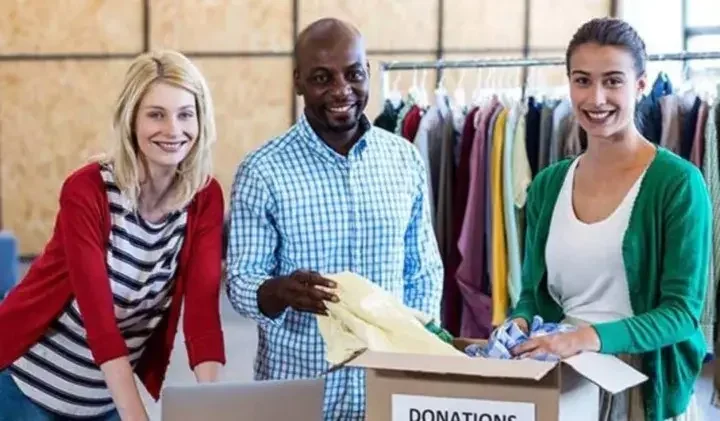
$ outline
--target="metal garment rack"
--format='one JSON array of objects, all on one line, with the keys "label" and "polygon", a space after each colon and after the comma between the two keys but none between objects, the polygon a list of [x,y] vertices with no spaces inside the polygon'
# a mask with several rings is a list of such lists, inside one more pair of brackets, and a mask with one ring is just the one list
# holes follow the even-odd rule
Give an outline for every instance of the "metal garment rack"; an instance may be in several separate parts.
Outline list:
[{"label": "metal garment rack", "polygon": [[[429,61],[386,61],[380,62],[380,70],[383,87],[389,87],[389,72],[394,71],[432,69],[486,68],[554,66],[565,64],[565,58],[555,57],[557,58],[535,58],[501,59],[441,60]],[[720,59],[720,51],[714,52],[682,52],[663,54],[654,54],[648,55],[647,60],[651,62],[666,61],[682,61],[697,60]]]}]

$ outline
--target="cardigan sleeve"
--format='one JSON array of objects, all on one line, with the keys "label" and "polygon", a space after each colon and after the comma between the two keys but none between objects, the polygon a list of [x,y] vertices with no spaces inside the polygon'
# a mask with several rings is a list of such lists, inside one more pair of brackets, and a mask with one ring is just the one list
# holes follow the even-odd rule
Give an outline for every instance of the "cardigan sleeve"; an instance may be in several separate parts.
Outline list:
[{"label": "cardigan sleeve", "polygon": [[215,361],[225,364],[224,338],[221,327],[219,301],[222,272],[222,246],[224,201],[221,186],[213,178],[210,183],[198,197],[197,204],[197,212],[194,216],[194,227],[191,239],[191,254],[186,273],[185,309],[183,319],[183,326],[188,359],[191,368],[205,361]]},{"label": "cardigan sleeve", "polygon": [[539,246],[537,243],[537,234],[539,214],[542,197],[538,197],[538,190],[542,191],[545,189],[539,184],[542,182],[544,173],[540,173],[531,183],[528,189],[525,208],[525,235],[524,254],[521,281],[522,284],[519,299],[512,314],[512,318],[524,318],[530,324],[533,318],[538,312],[535,295],[540,275],[535,270],[538,266],[535,260],[536,251]]},{"label": "cardigan sleeve", "polygon": [[601,352],[611,354],[648,352],[686,340],[697,331],[703,309],[711,243],[711,215],[708,191],[699,170],[693,168],[683,176],[675,178],[667,193],[662,229],[663,253],[661,259],[662,270],[659,282],[659,305],[646,313],[617,321],[601,323],[594,325],[601,342]]},{"label": "cardigan sleeve", "polygon": [[102,192],[97,181],[92,178],[91,173],[85,172],[68,178],[61,188],[58,219],[68,270],[68,276],[87,335],[87,341],[96,364],[99,366],[108,361],[128,355],[128,350],[123,337],[116,323],[112,293],[105,262],[106,256],[106,240],[103,215],[107,210],[102,207]]}]

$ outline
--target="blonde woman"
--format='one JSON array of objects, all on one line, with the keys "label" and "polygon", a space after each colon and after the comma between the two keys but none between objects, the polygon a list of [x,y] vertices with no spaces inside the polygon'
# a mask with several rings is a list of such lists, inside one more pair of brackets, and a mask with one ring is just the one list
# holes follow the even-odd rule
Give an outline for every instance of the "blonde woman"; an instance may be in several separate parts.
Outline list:
[{"label": "blonde woman", "polygon": [[50,241],[19,284],[0,304],[0,419],[37,421],[74,419],[109,420],[147,420],[147,415],[134,380],[135,373],[154,398],[158,399],[180,317],[180,307],[184,304],[183,326],[190,366],[199,382],[215,381],[225,358],[219,311],[224,197],[217,181],[211,177],[211,147],[216,137],[211,96],[202,75],[185,57],[173,51],[144,54],[131,64],[114,112],[115,148],[110,155],[76,170],[62,183],[56,225]]}]

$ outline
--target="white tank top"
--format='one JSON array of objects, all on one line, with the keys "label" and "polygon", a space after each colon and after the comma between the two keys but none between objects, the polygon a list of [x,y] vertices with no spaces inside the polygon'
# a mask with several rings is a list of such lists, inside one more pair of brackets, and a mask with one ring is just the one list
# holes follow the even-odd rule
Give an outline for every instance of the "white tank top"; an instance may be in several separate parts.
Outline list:
[{"label": "white tank top", "polygon": [[575,159],[570,166],[553,212],[545,253],[550,296],[561,305],[566,316],[591,323],[612,321],[633,316],[622,251],[622,243],[636,197],[645,172],[639,177],[615,211],[607,218],[596,223],[588,224],[577,218],[572,203],[573,180],[578,159]]}]

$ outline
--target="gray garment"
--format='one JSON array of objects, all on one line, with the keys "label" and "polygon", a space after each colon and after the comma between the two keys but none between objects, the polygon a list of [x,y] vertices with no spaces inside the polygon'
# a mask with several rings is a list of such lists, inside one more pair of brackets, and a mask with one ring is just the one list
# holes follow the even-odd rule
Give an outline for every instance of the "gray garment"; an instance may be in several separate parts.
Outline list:
[{"label": "gray garment", "polygon": [[453,187],[455,175],[455,165],[454,154],[456,135],[454,123],[452,115],[448,115],[443,118],[442,124],[443,132],[439,157],[440,165],[438,187],[437,210],[435,230],[441,255],[445,261],[450,255],[452,246],[453,222]]},{"label": "gray garment", "polygon": [[552,164],[562,159],[563,157],[563,148],[568,132],[569,116],[572,112],[572,106],[569,98],[564,98],[555,108],[553,112],[552,121],[550,148],[548,164]]},{"label": "gray garment", "polygon": [[423,160],[424,160],[428,174],[428,190],[430,207],[433,226],[437,231],[437,222],[436,218],[437,206],[437,197],[440,174],[440,160],[443,134],[444,130],[442,111],[437,105],[432,105],[422,117],[415,137],[413,142],[419,150]]},{"label": "gray garment", "polygon": [[579,125],[573,113],[571,113],[566,120],[566,133],[564,139],[563,153],[564,157],[574,157],[580,155],[583,151],[582,145],[580,140]]},{"label": "gray garment", "polygon": [[677,154],[680,154],[681,136],[681,118],[680,97],[673,94],[662,96],[659,100],[662,118],[661,127],[661,145]]},{"label": "gray garment", "polygon": [[538,169],[540,170],[546,167],[549,163],[550,149],[550,145],[552,137],[553,127],[553,115],[555,107],[559,102],[555,100],[546,100],[543,105],[541,110],[539,144]]}]

